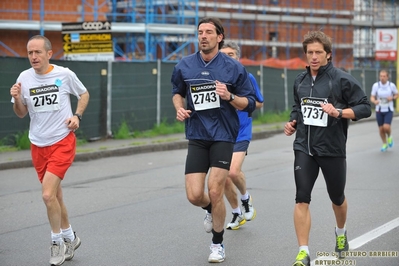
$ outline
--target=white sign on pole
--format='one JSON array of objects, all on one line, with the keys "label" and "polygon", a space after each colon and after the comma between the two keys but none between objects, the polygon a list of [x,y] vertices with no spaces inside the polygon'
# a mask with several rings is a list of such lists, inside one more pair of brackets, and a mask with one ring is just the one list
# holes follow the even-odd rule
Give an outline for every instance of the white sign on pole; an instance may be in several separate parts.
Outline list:
[{"label": "white sign on pole", "polygon": [[376,39],[375,60],[377,60],[396,61],[397,55],[397,29],[376,29]]}]

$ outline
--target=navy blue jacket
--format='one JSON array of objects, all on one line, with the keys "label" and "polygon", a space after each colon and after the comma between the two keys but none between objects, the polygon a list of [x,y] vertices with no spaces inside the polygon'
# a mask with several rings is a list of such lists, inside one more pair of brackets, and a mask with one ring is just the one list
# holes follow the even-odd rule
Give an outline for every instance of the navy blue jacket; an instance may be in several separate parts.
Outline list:
[{"label": "navy blue jacket", "polygon": [[238,96],[245,97],[248,99],[248,104],[244,111],[251,113],[255,110],[256,106],[255,97],[255,91],[252,85],[247,72],[241,63],[220,52],[209,62],[205,62],[199,52],[184,57],[174,68],[171,80],[173,86],[172,95],[178,94],[186,99],[187,109],[192,111],[190,118],[185,120],[186,138],[192,140],[223,141],[235,143],[238,134],[239,126],[239,121],[236,109],[227,101],[220,99],[220,108],[216,108],[196,111],[192,100],[190,85],[209,83],[214,83],[216,80],[225,84],[230,92]]}]

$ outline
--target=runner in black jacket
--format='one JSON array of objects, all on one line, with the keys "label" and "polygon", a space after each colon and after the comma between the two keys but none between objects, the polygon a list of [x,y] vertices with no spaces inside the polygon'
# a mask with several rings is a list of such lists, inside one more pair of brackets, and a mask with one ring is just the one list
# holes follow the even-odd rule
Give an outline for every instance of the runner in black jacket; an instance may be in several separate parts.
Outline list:
[{"label": "runner in black jacket", "polygon": [[371,106],[358,81],[349,74],[333,66],[332,61],[332,48],[331,39],[321,31],[313,31],[305,35],[303,46],[309,65],[307,71],[297,76],[294,85],[294,103],[289,122],[285,124],[284,133],[289,136],[296,132],[293,148],[295,155],[294,172],[296,187],[296,203],[294,211],[294,223],[299,246],[299,251],[293,266],[305,266],[310,265],[310,261],[308,244],[311,221],[309,207],[312,190],[319,173],[319,168],[323,172],[329,196],[333,204],[333,208],[336,219],[336,245],[335,250],[341,259],[349,248],[345,227],[347,211],[347,204],[344,192],[346,180],[346,150],[347,132],[349,119],[357,120],[371,116]]}]

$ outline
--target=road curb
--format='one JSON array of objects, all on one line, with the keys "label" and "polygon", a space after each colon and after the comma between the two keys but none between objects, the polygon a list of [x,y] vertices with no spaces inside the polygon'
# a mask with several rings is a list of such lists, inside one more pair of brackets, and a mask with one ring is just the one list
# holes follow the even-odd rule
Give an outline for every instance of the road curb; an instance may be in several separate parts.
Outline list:
[{"label": "road curb", "polygon": [[[136,154],[162,151],[182,149],[186,149],[188,141],[184,139],[176,141],[152,144],[146,144],[128,147],[120,147],[116,148],[97,151],[77,153],[74,162],[86,161],[118,156],[126,156]],[[4,162],[0,163],[0,170],[4,170],[11,169],[31,167],[33,166],[31,159],[22,159],[24,160]],[[274,129],[264,129],[258,132],[254,129],[252,136],[252,140],[256,140],[268,138],[274,135],[279,134],[283,134],[283,128],[278,128]],[[375,121],[375,117],[373,114],[371,117],[354,122],[350,120],[350,124],[365,122]],[[396,113],[395,116],[399,116]]]},{"label": "road curb", "polygon": [[[74,162],[81,162],[99,159],[104,158],[120,156],[125,156],[144,153],[164,151],[172,150],[185,149],[187,148],[188,140],[181,140],[179,141],[167,142],[163,143],[151,144],[146,144],[138,146],[126,147],[97,151],[77,153],[75,157]],[[3,170],[20,168],[33,167],[31,159],[24,159],[26,160],[12,161],[0,163],[0,169]],[[282,133],[281,129],[277,130],[258,132],[253,133],[253,140],[267,138],[278,133]]]}]

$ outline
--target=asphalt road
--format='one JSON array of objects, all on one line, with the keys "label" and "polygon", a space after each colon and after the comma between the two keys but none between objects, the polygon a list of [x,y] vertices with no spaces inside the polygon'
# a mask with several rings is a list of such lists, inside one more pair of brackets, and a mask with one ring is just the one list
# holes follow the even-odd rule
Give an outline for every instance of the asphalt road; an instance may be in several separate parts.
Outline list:
[{"label": "asphalt road", "polygon": [[[62,265],[105,266],[112,265],[125,266],[168,265],[186,266],[209,265],[207,261],[212,236],[203,230],[204,210],[191,205],[186,198],[184,187],[184,165],[186,153],[185,149],[100,159],[74,163],[63,182],[64,195],[73,228],[82,239],[82,245],[76,252],[74,259]],[[311,208],[312,220],[310,243],[312,265],[399,266],[399,178],[397,172],[399,160],[399,119],[394,117],[393,132],[398,144],[386,153],[379,152],[380,142],[375,121],[350,125],[347,153],[348,176],[346,193],[349,205],[347,226],[350,243],[358,253],[344,261],[338,262],[320,255],[331,255],[335,244],[334,228],[335,222],[322,174],[317,181],[313,191]],[[293,158],[292,143],[294,136],[287,137],[283,134],[252,142],[244,165],[248,189],[253,197],[257,218],[235,231],[225,231],[226,261],[221,265],[271,265],[278,266],[291,265],[298,251],[292,217],[294,202]],[[50,230],[44,205],[41,199],[41,188],[32,167],[0,171],[0,266],[23,265],[48,265],[50,240]],[[231,208],[227,207],[226,224],[231,218]],[[383,257],[379,251],[389,252],[390,257]]]}]

